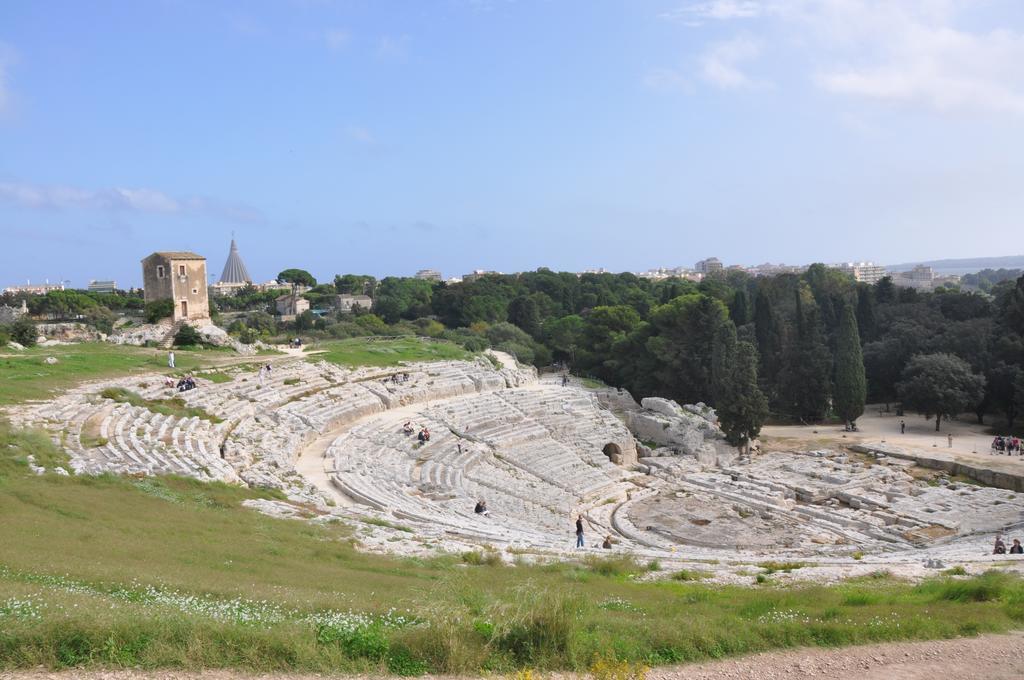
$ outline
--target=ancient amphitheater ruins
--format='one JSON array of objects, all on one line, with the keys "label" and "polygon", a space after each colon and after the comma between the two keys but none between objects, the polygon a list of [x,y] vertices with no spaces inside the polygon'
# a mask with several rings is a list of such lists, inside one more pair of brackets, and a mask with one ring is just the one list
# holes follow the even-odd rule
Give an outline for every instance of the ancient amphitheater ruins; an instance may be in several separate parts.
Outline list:
[{"label": "ancient amphitheater ruins", "polygon": [[[612,551],[661,562],[664,569],[695,567],[717,582],[751,582],[751,566],[770,560],[800,560],[804,566],[782,578],[830,580],[884,569],[914,578],[940,566],[962,565],[975,572],[991,567],[991,534],[1023,526],[1024,494],[946,480],[923,482],[908,473],[906,461],[837,450],[757,452],[746,458],[725,443],[710,409],[651,398],[639,404],[622,391],[587,389],[515,364],[510,358],[480,357],[473,361],[352,369],[301,358],[275,360],[272,376],[260,382],[252,366],[234,368],[228,382],[212,382],[198,375],[199,389],[177,395],[209,417],[177,418],[99,396],[106,387],[124,387],[150,400],[173,396],[160,375],[85,384],[51,401],[18,407],[12,413],[19,423],[48,429],[71,453],[73,473],[175,474],[281,489],[289,501],[249,501],[259,511],[316,523],[341,519],[357,527],[357,538],[366,549],[421,555],[443,551],[494,550],[506,560],[556,560],[579,555],[573,548],[572,517],[581,512],[589,525],[587,553],[607,553],[599,546],[605,536],[612,537]],[[403,430],[407,422],[432,434],[426,443]],[[486,517],[473,511],[476,500],[485,499],[491,512]]]}]

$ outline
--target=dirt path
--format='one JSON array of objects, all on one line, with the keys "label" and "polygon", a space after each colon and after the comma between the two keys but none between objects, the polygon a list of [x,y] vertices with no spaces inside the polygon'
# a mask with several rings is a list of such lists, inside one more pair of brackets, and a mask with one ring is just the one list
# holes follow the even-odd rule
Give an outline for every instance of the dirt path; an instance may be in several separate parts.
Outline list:
[{"label": "dirt path", "polygon": [[[911,452],[968,463],[1004,472],[1021,473],[1024,469],[1024,458],[995,455],[991,452],[992,435],[988,433],[989,425],[980,425],[965,419],[943,422],[939,434],[934,431],[934,420],[928,420],[917,414],[909,414],[902,418],[895,415],[895,411],[879,414],[878,405],[869,405],[857,423],[859,432],[847,433],[838,425],[786,426],[765,426],[762,431],[762,440],[768,445],[767,450],[786,448],[828,447],[843,444],[867,442],[884,442]],[[906,433],[900,433],[900,421],[906,422]],[[953,433],[952,448],[946,437]]]},{"label": "dirt path", "polygon": [[[648,673],[648,680],[800,680],[808,678],[835,680],[1011,680],[1024,678],[1024,632],[1003,635],[988,635],[975,638],[924,642],[882,644],[840,649],[805,649],[768,653],[724,661],[654,669]],[[252,676],[231,671],[182,672],[178,671],[75,671],[50,672],[33,670],[0,673],[1,680],[184,680],[244,680],[257,677],[267,680],[313,680],[319,676],[286,675]],[[580,676],[560,674],[549,676],[554,680],[579,680]]]}]

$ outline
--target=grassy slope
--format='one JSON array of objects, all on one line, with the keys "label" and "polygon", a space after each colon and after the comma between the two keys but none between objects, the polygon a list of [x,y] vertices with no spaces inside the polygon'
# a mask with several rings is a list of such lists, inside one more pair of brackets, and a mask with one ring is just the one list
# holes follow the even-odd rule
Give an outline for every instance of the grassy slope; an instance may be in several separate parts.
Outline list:
[{"label": "grassy slope", "polygon": [[404,361],[431,361],[469,358],[472,355],[454,343],[427,341],[411,337],[391,340],[378,340],[362,338],[356,338],[318,343],[307,349],[327,351],[310,356],[311,359],[328,361],[345,366],[392,366]]},{"label": "grassy slope", "polygon": [[[45,439],[0,429],[0,546],[0,667],[87,665],[120,666],[233,666],[251,669],[352,670],[506,670],[521,666],[586,667],[597,652],[648,664],[700,659],[801,644],[829,645],[880,640],[951,636],[1012,628],[1024,597],[1022,583],[999,575],[974,580],[938,581],[915,588],[883,578],[829,588],[718,588],[680,582],[636,583],[626,573],[636,568],[627,562],[539,567],[465,566],[449,556],[425,561],[363,554],[350,547],[349,529],[337,524],[322,526],[268,518],[238,506],[245,497],[271,497],[271,493],[177,479],[29,477],[19,459],[28,449],[53,464],[59,457]],[[170,604],[145,596],[145,586],[158,586],[166,593],[204,597],[201,602],[232,603],[230,616],[216,618],[204,606]],[[336,629],[301,618],[322,611],[369,613],[367,625]],[[420,625],[388,628],[374,622],[390,608],[407,609]],[[256,613],[270,607],[293,612],[280,620],[261,620]]]},{"label": "grassy slope", "polygon": [[[139,372],[170,372],[166,366],[167,354],[165,350],[97,343],[85,343],[43,348],[33,348],[22,351],[0,350],[0,401],[0,405],[16,403],[28,400],[44,399],[83,381],[108,377],[117,377]],[[175,349],[177,372],[196,370],[202,366],[210,366],[226,356],[223,351],[209,350],[188,351]],[[53,356],[59,361],[56,365],[45,364],[44,359]]]}]

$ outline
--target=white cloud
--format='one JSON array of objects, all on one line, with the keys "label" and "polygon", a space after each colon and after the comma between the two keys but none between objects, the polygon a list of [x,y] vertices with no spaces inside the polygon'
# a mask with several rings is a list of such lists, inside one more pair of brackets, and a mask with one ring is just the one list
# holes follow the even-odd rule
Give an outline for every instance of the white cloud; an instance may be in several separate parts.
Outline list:
[{"label": "white cloud", "polygon": [[759,16],[765,11],[767,3],[754,0],[707,0],[700,2],[692,3],[664,13],[662,17],[698,24],[700,19],[726,20],[751,18]]},{"label": "white cloud", "polygon": [[714,44],[700,57],[700,74],[703,79],[716,87],[723,89],[738,89],[755,87],[762,84],[754,80],[740,69],[740,65],[758,57],[761,52],[760,43],[746,36],[741,36],[730,40]]},{"label": "white cloud", "polygon": [[1003,30],[982,34],[970,33],[947,27],[934,27],[914,23],[903,26],[898,37],[879,46],[879,56],[859,64],[831,67],[820,72],[815,80],[827,92],[906,105],[919,105],[941,112],[973,111],[1024,114],[1024,75],[1019,68],[1024,62],[1024,35]]},{"label": "white cloud", "polygon": [[234,221],[248,222],[262,220],[260,213],[251,207],[224,203],[214,199],[204,197],[174,198],[160,191],[147,188],[128,188],[118,187],[94,190],[58,185],[43,185],[19,182],[0,182],[0,202],[26,208],[44,210],[93,210],[109,212],[129,212],[170,215],[203,214]]},{"label": "white cloud", "polygon": [[326,30],[324,38],[328,49],[332,51],[338,51],[342,50],[348,46],[351,40],[351,36],[350,32],[344,29],[336,28]]},{"label": "white cloud", "polygon": [[[837,95],[945,113],[979,113],[1024,114],[1024,35],[1007,24],[992,30],[966,26],[965,13],[982,5],[976,0],[707,0],[687,3],[662,16],[694,25],[706,21],[761,20],[745,24],[745,32],[759,31],[746,41],[711,44],[699,61],[699,76],[718,87],[736,89],[750,86],[752,81],[742,68],[743,63],[757,56],[761,45],[770,44],[792,48],[805,65],[805,75],[822,90]],[[1017,0],[991,0],[990,5],[1010,5]]]}]

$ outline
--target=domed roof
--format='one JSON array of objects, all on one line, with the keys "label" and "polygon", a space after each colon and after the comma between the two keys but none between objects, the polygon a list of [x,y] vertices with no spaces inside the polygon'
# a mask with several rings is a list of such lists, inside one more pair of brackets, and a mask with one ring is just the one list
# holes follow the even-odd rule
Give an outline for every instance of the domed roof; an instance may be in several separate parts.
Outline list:
[{"label": "domed roof", "polygon": [[226,262],[219,283],[251,283],[252,280],[243,261],[240,256],[234,239],[232,237],[229,255]]}]

